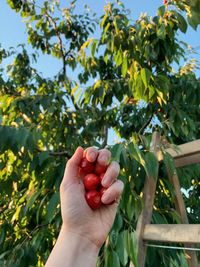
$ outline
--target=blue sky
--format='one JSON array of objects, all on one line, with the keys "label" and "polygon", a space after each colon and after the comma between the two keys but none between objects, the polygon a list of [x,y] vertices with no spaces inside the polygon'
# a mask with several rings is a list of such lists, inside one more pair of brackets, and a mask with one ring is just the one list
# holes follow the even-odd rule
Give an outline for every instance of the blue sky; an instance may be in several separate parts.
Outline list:
[{"label": "blue sky", "polygon": [[[0,43],[3,47],[7,48],[11,46],[15,47],[20,43],[26,43],[27,39],[25,24],[20,16],[8,7],[5,0],[0,0]],[[133,19],[137,19],[141,12],[146,12],[150,15],[155,16],[158,6],[162,5],[162,0],[142,0],[138,1],[136,0],[130,1],[126,0],[122,0],[125,6],[131,10],[131,15]],[[43,56],[39,58],[38,66],[39,70],[46,76],[51,76],[55,74],[61,67],[61,63],[57,59],[53,59],[49,56]],[[91,7],[91,9],[99,15],[103,13],[103,8],[108,1],[102,0],[97,1],[91,0],[86,1],[82,0],[77,0],[77,7],[78,11],[82,11],[85,4]],[[200,53],[200,30],[195,31],[189,27],[187,34],[180,34],[180,39],[181,39],[190,44],[193,48],[199,47],[198,51],[196,52]],[[65,0],[61,0],[62,3],[69,3],[70,1]],[[200,55],[198,54],[194,56],[200,61]],[[40,0],[36,2],[44,2]],[[46,66],[52,66],[49,68]]]}]

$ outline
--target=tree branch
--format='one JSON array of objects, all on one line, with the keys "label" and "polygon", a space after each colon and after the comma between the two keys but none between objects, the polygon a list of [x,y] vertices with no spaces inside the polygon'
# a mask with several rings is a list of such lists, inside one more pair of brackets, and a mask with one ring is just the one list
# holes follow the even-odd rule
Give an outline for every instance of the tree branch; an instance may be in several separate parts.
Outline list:
[{"label": "tree branch", "polygon": [[60,157],[65,156],[63,157],[67,158],[67,160],[72,157],[71,156],[67,151],[61,151],[59,152],[49,152],[49,155],[54,156],[62,156]]},{"label": "tree branch", "polygon": [[36,151],[40,153],[44,152],[48,152],[50,156],[61,157],[65,157],[68,161],[69,157],[70,159],[72,155],[70,154],[68,153],[70,152],[64,151],[59,151],[57,152],[45,150],[47,151],[44,150],[40,150],[39,148],[36,148]]},{"label": "tree branch", "polygon": [[[63,65],[63,67],[62,72],[64,77],[66,77],[67,73],[66,72],[66,57],[71,53],[70,49],[68,52],[63,51],[65,50],[63,46],[63,42],[61,36],[61,35],[58,30],[57,27],[57,25],[55,21],[51,15],[46,11],[45,14],[48,19],[52,25],[55,31],[56,35],[57,36],[60,47],[61,54]],[[79,108],[77,104],[76,105],[75,100],[73,96],[70,96],[73,104],[76,110],[79,110]]]},{"label": "tree branch", "polygon": [[147,121],[141,128],[138,132],[138,134],[143,134],[143,133],[146,128],[150,123],[155,113],[152,113],[148,120]]},{"label": "tree branch", "polygon": [[102,144],[102,148],[106,147],[108,139],[108,127],[106,126],[104,126],[104,139]]}]

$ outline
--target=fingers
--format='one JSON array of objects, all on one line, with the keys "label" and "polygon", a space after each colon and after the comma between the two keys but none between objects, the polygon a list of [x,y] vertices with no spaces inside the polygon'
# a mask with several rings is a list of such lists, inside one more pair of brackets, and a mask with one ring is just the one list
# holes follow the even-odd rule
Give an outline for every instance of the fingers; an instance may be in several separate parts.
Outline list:
[{"label": "fingers", "polygon": [[97,150],[97,149],[93,147],[91,147],[87,148],[84,152],[84,155],[88,161],[93,162],[97,160],[97,161],[100,165],[104,165],[102,166],[108,165],[111,157],[111,152],[109,150],[105,149]]},{"label": "fingers", "polygon": [[70,180],[74,180],[75,177],[77,177],[78,169],[83,156],[83,151],[84,151],[82,147],[78,147],[73,155],[68,161],[66,165],[65,171],[62,183],[64,183]]},{"label": "fingers", "polygon": [[103,178],[102,183],[103,187],[109,188],[108,187],[117,179],[117,175],[118,176],[120,171],[120,167],[118,163],[115,161],[113,161],[108,167],[106,172]]},{"label": "fingers", "polygon": [[114,201],[118,200],[122,193],[123,192],[124,184],[121,180],[118,180],[114,182],[104,193],[101,199],[101,201],[105,204],[109,204]]},{"label": "fingers", "polygon": [[99,153],[97,161],[99,164],[104,166],[109,164],[111,157],[111,152],[109,150],[105,149],[101,149],[100,151],[99,149]]},{"label": "fingers", "polygon": [[99,151],[93,147],[91,147],[87,148],[84,152],[83,156],[85,156],[88,161],[93,162],[95,161],[99,153]]}]

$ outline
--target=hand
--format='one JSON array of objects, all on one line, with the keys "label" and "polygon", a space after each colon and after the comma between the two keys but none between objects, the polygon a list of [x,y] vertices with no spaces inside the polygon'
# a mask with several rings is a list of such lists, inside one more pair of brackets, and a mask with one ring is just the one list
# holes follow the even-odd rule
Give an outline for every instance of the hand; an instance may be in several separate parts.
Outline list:
[{"label": "hand", "polygon": [[112,205],[102,205],[98,210],[92,210],[88,205],[85,199],[85,191],[83,183],[81,179],[78,175],[78,171],[80,163],[84,155],[91,162],[97,161],[100,165],[108,165],[107,170],[102,181],[103,186],[108,188],[102,198],[102,202],[105,204],[112,202],[113,200],[118,200],[123,190],[123,182],[117,179],[120,169],[118,162],[112,162],[108,164],[110,160],[111,154],[106,148],[99,151],[91,147],[84,151],[82,147],[78,147],[73,156],[67,162],[63,180],[60,187],[61,201],[61,209],[63,224],[62,226],[66,233],[71,233],[77,236],[77,235],[93,244],[99,249],[104,242],[114,222],[118,204],[116,201]]}]

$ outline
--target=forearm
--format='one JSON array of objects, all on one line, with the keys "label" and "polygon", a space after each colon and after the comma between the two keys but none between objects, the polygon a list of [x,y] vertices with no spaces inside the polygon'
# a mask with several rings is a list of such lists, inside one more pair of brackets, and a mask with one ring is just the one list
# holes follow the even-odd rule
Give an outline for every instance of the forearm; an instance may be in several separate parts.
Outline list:
[{"label": "forearm", "polygon": [[62,227],[57,241],[46,263],[45,267],[72,267],[70,266],[77,267],[95,267],[98,254],[98,248],[88,240],[81,236],[76,234],[77,233],[71,233],[67,231]]}]

